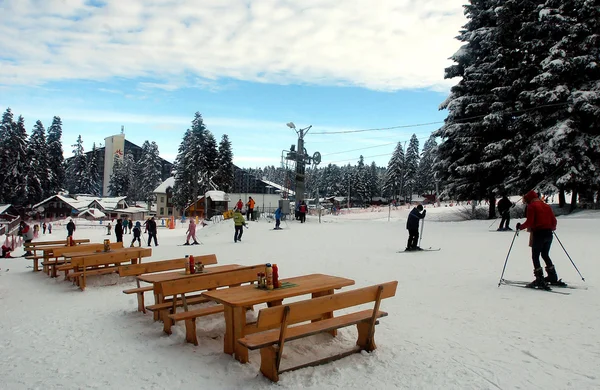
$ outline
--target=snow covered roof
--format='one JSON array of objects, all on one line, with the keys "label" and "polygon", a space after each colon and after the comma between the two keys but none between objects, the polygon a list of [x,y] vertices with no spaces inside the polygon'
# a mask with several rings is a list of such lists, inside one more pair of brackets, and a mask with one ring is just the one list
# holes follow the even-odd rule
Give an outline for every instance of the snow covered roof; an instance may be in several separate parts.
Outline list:
[{"label": "snow covered roof", "polygon": [[4,214],[9,208],[11,208],[12,205],[8,204],[4,205],[0,205],[0,214]]},{"label": "snow covered roof", "polygon": [[59,194],[60,195],[54,195],[49,197],[38,203],[33,206],[33,210],[55,198],[67,204],[72,208],[78,210],[82,210],[88,207],[91,202],[83,199],[75,199],[71,197]]},{"label": "snow covered roof", "polygon": [[173,188],[173,187],[175,183],[175,177],[172,176],[167,179],[160,184],[153,192],[154,193],[159,193],[166,194],[169,187]]},{"label": "snow covered roof", "polygon": [[287,192],[290,196],[294,196],[295,195],[295,191],[293,191],[282,186],[273,182],[266,180],[260,180],[264,183],[268,185],[273,187],[282,192]]},{"label": "snow covered roof", "polygon": [[87,215],[91,215],[92,217],[97,219],[106,217],[106,214],[99,210],[95,208],[90,208],[78,214],[78,217],[83,217]]},{"label": "snow covered roof", "polygon": [[213,190],[211,191],[206,191],[205,196],[210,198],[213,201],[221,202],[225,201],[229,201],[229,194],[225,193],[226,192]]}]

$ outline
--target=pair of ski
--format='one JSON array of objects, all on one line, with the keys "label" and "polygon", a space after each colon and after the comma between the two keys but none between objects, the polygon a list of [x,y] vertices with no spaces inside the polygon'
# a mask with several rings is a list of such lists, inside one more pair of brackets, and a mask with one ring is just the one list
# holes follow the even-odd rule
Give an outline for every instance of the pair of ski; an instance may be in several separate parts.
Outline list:
[{"label": "pair of ski", "polygon": [[439,251],[442,249],[440,248],[434,248],[431,247],[427,248],[423,248],[416,250],[405,250],[397,251],[397,253],[413,253],[424,252]]},{"label": "pair of ski", "polygon": [[587,290],[587,287],[574,286],[566,285],[567,284],[561,285],[549,285],[549,289],[545,289],[530,287],[527,285],[531,282],[523,281],[519,281],[502,279],[501,284],[509,286],[524,288],[530,289],[565,295],[570,295],[570,292],[561,291],[557,291],[552,288],[563,289],[583,289]]}]

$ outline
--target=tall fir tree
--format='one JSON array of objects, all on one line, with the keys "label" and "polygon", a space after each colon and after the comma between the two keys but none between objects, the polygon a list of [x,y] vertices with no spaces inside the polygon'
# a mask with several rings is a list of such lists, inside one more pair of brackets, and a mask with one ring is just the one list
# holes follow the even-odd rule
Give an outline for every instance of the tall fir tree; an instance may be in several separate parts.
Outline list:
[{"label": "tall fir tree", "polygon": [[419,152],[419,143],[418,139],[414,133],[410,140],[406,151],[405,164],[405,187],[410,200],[414,192],[418,190],[418,180]]},{"label": "tall fir tree", "polygon": [[11,187],[11,174],[7,168],[11,165],[10,142],[10,138],[13,132],[13,129],[16,125],[12,111],[9,106],[3,114],[1,123],[0,124],[0,167],[3,167],[0,170],[0,204],[10,203],[12,190]]},{"label": "tall fir tree", "polygon": [[28,204],[27,191],[27,182],[26,178],[29,167],[28,159],[27,138],[27,132],[25,126],[25,122],[23,117],[19,116],[17,122],[12,122],[12,126],[10,127],[9,134],[4,144],[8,154],[6,164],[3,168],[6,174],[6,183],[8,190],[6,202],[19,206]]},{"label": "tall fir tree", "polygon": [[384,184],[384,192],[391,198],[395,199],[400,195],[404,195],[404,187],[405,183],[404,179],[405,173],[405,156],[402,143],[398,142],[390,160],[388,163]]},{"label": "tall fir tree", "polygon": [[88,171],[87,166],[87,159],[84,152],[83,141],[81,135],[79,135],[75,144],[71,145],[73,149],[73,157],[69,162],[66,172],[67,178],[67,187],[70,194],[87,193],[87,180],[86,176]]},{"label": "tall fir tree", "polygon": [[214,181],[220,189],[225,192],[229,192],[233,189],[234,179],[234,174],[233,155],[231,143],[227,135],[225,133],[221,139],[218,149],[218,166]]},{"label": "tall fir tree", "polygon": [[[111,175],[109,180],[108,191],[111,196],[126,196],[128,192],[129,188],[129,181],[130,177],[129,172],[127,161],[129,160],[126,155],[124,158],[117,154],[114,155],[113,171]],[[130,153],[126,154],[130,156]]]},{"label": "tall fir tree", "polygon": [[[174,173],[175,181],[173,189],[173,204],[180,209],[182,209],[189,204],[191,200],[192,184],[194,167],[193,166],[189,159],[189,147],[192,136],[192,132],[189,128],[185,133],[178,149],[178,154],[175,161],[174,168]],[[190,165],[192,169],[189,169]]]},{"label": "tall fir tree", "polygon": [[41,121],[39,119],[35,125],[29,138],[27,149],[27,159],[28,165],[25,173],[26,177],[26,190],[28,203],[32,205],[42,200],[47,196],[49,189],[49,180],[47,148],[45,135],[46,131]]},{"label": "tall fir tree", "polygon": [[434,136],[431,136],[424,144],[419,163],[417,178],[418,176],[418,183],[417,187],[419,192],[429,194],[435,192],[436,188],[436,177],[434,167],[436,153],[437,143]]},{"label": "tall fir tree", "polygon": [[96,196],[101,196],[102,185],[102,181],[101,181],[98,163],[98,150],[95,143],[93,143],[91,153],[88,154],[86,167],[87,169],[84,188],[86,193]]},{"label": "tall fir tree", "polygon": [[49,176],[48,174],[49,183],[48,194],[52,195],[57,193],[65,188],[65,168],[62,143],[62,122],[60,117],[54,116],[51,126],[47,130],[47,142],[48,158]]},{"label": "tall fir tree", "polygon": [[158,146],[155,141],[151,142],[145,141],[142,149],[144,152],[139,163],[141,167],[141,175],[142,181],[140,187],[141,191],[140,198],[148,203],[149,207],[154,196],[153,192],[160,183],[161,181],[161,172],[162,166],[159,154]]}]

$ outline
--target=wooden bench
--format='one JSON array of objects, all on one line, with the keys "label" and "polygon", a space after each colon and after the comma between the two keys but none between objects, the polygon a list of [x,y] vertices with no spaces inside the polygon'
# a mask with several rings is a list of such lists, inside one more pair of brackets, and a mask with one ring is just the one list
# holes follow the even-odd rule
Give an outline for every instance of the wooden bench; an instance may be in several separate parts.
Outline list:
[{"label": "wooden bench", "polygon": [[[132,276],[137,276],[145,274],[182,269],[184,269],[189,260],[190,259],[185,258],[171,260],[159,261],[142,264],[137,264],[121,266],[118,268],[118,272],[121,277]],[[136,279],[137,287],[133,289],[123,290],[123,293],[128,294],[137,294],[138,310],[146,313],[144,298],[144,292],[153,291],[153,285],[141,287],[139,279]],[[195,262],[201,262],[205,265],[212,265],[217,264],[217,258],[215,254],[208,254],[210,255],[195,256]]]},{"label": "wooden bench", "polygon": [[[43,250],[43,255],[44,261],[41,263],[44,271],[49,275],[56,278],[56,266],[65,264],[66,260],[65,255],[71,253],[76,253],[88,251],[91,253],[94,252],[102,252],[104,248],[104,243],[86,243],[81,245],[55,247]],[[119,247],[117,243],[112,243],[111,245]],[[122,247],[122,243],[119,243],[120,247]],[[62,259],[58,259],[62,257]]]},{"label": "wooden bench", "polygon": [[[63,264],[56,264],[51,272],[57,273],[57,271],[61,271],[66,272],[64,276],[65,280],[69,279],[69,271],[72,271],[74,269],[74,265],[72,263],[72,256],[81,257],[77,255],[91,255],[97,253],[103,253],[104,245],[102,244],[92,244],[95,245],[100,245],[101,251],[95,250],[93,246],[65,247],[66,248],[77,248],[75,249],[65,249],[61,248],[57,253],[61,254],[61,256],[65,258]],[[124,249],[123,242],[112,242],[110,245],[112,250]]]},{"label": "wooden bench", "polygon": [[152,252],[151,248],[141,248],[124,248],[127,249],[114,252],[101,253],[78,257],[72,257],[71,262],[74,272],[68,275],[71,280],[79,286],[82,291],[85,290],[87,276],[108,274],[117,272],[121,262],[136,261],[138,258],[151,256]]},{"label": "wooden bench", "polygon": [[[33,251],[33,255],[25,256],[26,259],[34,261],[34,272],[39,271],[39,260],[43,258],[43,254],[38,255],[37,251],[41,251],[47,247],[63,245],[68,247],[68,241],[66,240],[42,241],[24,243],[24,248],[27,253]],[[83,243],[89,243],[91,239],[74,239],[73,241],[76,246]]]},{"label": "wooden bench", "polygon": [[[377,319],[387,315],[387,313],[379,310],[381,300],[395,295],[398,282],[394,281],[379,285],[367,287],[335,294],[263,309],[259,313],[256,328],[261,329],[278,328],[262,332],[249,334],[237,341],[250,350],[260,349],[261,359],[261,365],[260,370],[263,375],[275,382],[279,381],[279,374],[293,370],[326,363],[363,350],[371,352],[376,348],[374,337],[375,327],[378,323]],[[352,325],[356,325],[358,330],[358,337],[355,348],[347,352],[282,370],[280,364],[282,359],[285,342]],[[325,319],[319,319],[323,314],[337,310],[349,308],[374,301],[374,308]],[[307,321],[311,322],[293,326],[289,325],[302,323]]]},{"label": "wooden bench", "polygon": [[[177,321],[185,321],[186,331],[186,341],[198,345],[196,330],[196,318],[224,311],[223,305],[219,305],[188,310],[188,305],[203,303],[210,301],[200,295],[186,296],[186,294],[195,293],[225,287],[234,287],[246,283],[252,283],[256,281],[258,272],[264,271],[265,266],[262,264],[253,266],[243,267],[228,271],[212,273],[206,275],[200,274],[196,277],[174,280],[155,284],[155,294],[160,297],[173,296],[172,301],[148,306],[147,309],[160,311],[159,318],[163,320],[163,329],[165,333],[171,334],[171,326]],[[185,312],[177,313],[176,311],[178,306],[183,306]],[[179,294],[181,299],[176,298]]]}]

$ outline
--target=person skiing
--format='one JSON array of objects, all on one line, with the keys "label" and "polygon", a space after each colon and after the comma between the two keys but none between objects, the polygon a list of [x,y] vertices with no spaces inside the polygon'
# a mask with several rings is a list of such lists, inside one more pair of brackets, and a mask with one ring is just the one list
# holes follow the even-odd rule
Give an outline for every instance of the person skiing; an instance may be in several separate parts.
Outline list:
[{"label": "person skiing", "polygon": [[240,209],[236,208],[234,211],[233,218],[235,231],[234,234],[234,243],[241,240],[243,233],[243,226],[247,226],[244,218],[242,214]]},{"label": "person skiing", "polygon": [[501,220],[500,225],[497,231],[513,231],[509,226],[510,222],[510,208],[516,205],[510,201],[506,195],[503,195],[502,199],[498,203],[497,207],[502,219]]},{"label": "person skiing", "polygon": [[111,233],[112,227],[110,221],[107,226],[107,235],[111,235]]},{"label": "person skiing", "polygon": [[141,247],[141,238],[140,240],[141,232],[141,223],[138,221],[137,221],[134,228],[133,229],[133,238],[131,242],[130,247],[133,247],[136,240],[138,241],[139,247]]},{"label": "person skiing", "polygon": [[115,228],[116,242],[123,242],[123,228],[122,221],[121,219],[117,219],[117,222]]},{"label": "person skiing", "polygon": [[76,227],[72,219],[70,219],[70,220],[66,227],[67,229],[67,234],[68,232],[67,238],[70,237],[72,237],[76,229]]},{"label": "person skiing", "polygon": [[[549,289],[548,284],[562,286],[566,285],[558,277],[555,267],[550,259],[549,254],[553,238],[553,231],[556,231],[557,222],[556,218],[550,206],[539,199],[538,194],[532,190],[523,196],[523,202],[527,205],[526,220],[523,224],[517,222],[516,229],[518,230],[531,229],[531,249],[535,280],[526,286],[533,288]],[[544,274],[540,262],[540,254],[546,266],[547,277],[544,278]]]},{"label": "person skiing", "polygon": [[189,218],[189,224],[187,232],[186,230],[187,235],[186,242],[184,245],[190,245],[189,241],[191,237],[195,241],[191,244],[193,245],[198,245],[199,243],[197,242],[196,235],[196,224],[194,218]]},{"label": "person skiing", "polygon": [[282,212],[281,207],[279,207],[275,210],[274,214],[275,220],[275,230],[279,230],[281,229],[280,225],[282,214]]},{"label": "person skiing", "polygon": [[246,204],[247,208],[246,217],[247,220],[254,220],[253,213],[255,202],[251,196],[250,195],[249,200]]},{"label": "person skiing", "polygon": [[407,219],[406,228],[408,230],[409,234],[406,251],[412,251],[421,250],[421,248],[417,246],[418,242],[419,234],[419,220],[425,218],[426,214],[426,210],[424,210],[422,205],[419,205],[413,208],[409,214]]},{"label": "person skiing", "polygon": [[148,242],[148,246],[151,246],[152,237],[154,240],[155,246],[158,246],[157,237],[157,226],[154,217],[151,217],[147,222]]}]

